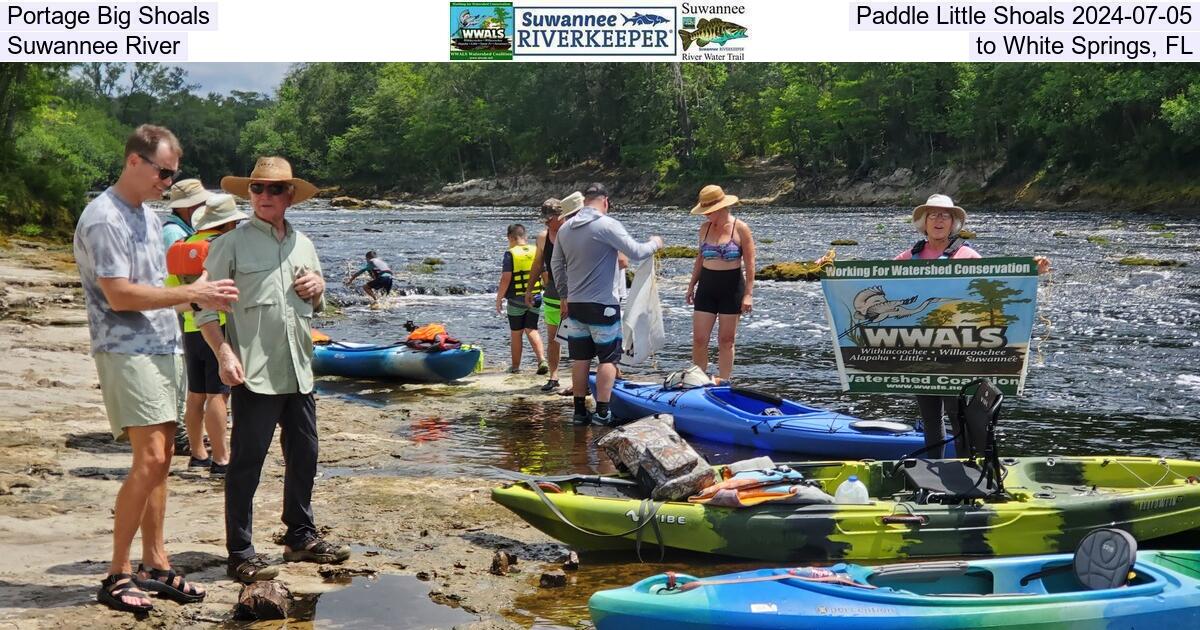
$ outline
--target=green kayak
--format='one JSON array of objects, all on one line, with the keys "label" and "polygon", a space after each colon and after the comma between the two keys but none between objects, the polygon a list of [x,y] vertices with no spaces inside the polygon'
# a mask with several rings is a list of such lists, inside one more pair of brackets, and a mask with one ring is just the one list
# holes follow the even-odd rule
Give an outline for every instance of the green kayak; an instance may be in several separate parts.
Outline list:
[{"label": "green kayak", "polygon": [[[963,460],[877,461],[796,463],[787,465],[832,494],[841,482],[855,475],[867,485],[871,503],[798,505],[769,502],[746,508],[717,507],[687,502],[654,502],[629,478],[580,476],[518,481],[493,490],[491,497],[546,534],[581,550],[656,550],[661,547],[776,562],[835,559],[876,559],[1037,554],[1071,551],[1088,532],[1101,526],[1126,530],[1139,540],[1152,539],[1200,527],[1200,462],[1153,458],[1096,456],[1003,458],[1002,484],[976,480]],[[975,486],[964,490],[961,476]],[[977,491],[995,485],[1001,492]],[[929,482],[930,475],[940,476],[941,483]]]}]

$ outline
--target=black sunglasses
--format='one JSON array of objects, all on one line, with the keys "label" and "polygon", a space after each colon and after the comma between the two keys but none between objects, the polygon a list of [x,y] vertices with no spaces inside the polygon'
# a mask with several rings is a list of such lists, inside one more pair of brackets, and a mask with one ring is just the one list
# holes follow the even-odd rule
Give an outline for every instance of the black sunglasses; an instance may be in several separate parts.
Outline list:
[{"label": "black sunglasses", "polygon": [[275,196],[281,195],[290,189],[290,184],[282,183],[273,183],[269,184],[257,183],[251,183],[249,186],[249,190],[255,194],[263,194],[264,190],[270,195]]},{"label": "black sunglasses", "polygon": [[181,169],[169,169],[161,166],[145,155],[139,153],[138,156],[153,167],[158,169],[158,179],[163,180],[174,179],[181,171]]}]

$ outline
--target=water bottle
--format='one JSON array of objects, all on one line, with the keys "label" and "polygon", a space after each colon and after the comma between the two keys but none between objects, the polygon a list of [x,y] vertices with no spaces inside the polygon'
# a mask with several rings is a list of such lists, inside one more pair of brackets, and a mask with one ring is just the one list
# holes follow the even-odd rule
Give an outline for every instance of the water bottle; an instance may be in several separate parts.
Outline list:
[{"label": "water bottle", "polygon": [[851,475],[848,479],[840,484],[836,490],[835,495],[835,503],[840,504],[868,504],[871,502],[867,488],[864,483],[859,480],[856,475]]}]

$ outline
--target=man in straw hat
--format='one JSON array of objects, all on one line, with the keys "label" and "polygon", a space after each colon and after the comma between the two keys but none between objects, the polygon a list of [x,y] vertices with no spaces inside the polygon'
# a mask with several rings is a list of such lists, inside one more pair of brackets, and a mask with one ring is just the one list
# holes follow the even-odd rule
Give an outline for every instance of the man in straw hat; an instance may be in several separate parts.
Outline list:
[{"label": "man in straw hat", "polygon": [[[161,223],[145,202],[161,198],[178,170],[183,150],[175,136],[163,127],[142,124],[126,139],[123,169],[116,183],[88,204],[78,220],[74,238],[74,253],[84,290],[92,353],[113,438],[130,442],[133,459],[114,506],[112,559],[96,599],[115,610],[142,613],[154,608],[145,591],[152,590],[183,603],[202,600],[206,591],[172,572],[163,539],[168,480],[182,379],[178,325],[172,306],[196,303],[212,309],[226,309],[239,293],[230,280],[209,281],[204,275],[188,286],[164,287],[165,265]],[[129,546],[141,529],[142,563],[136,576],[132,571]]]},{"label": "man in straw hat", "polygon": [[[593,183],[583,192],[584,204],[579,210],[563,211],[564,224],[559,231],[551,262],[552,274],[562,301],[561,310],[568,329],[568,354],[572,361],[572,384],[574,399],[573,421],[580,424],[610,423],[612,419],[609,403],[622,351],[620,296],[617,290],[618,253],[624,253],[634,263],[649,257],[664,246],[662,237],[654,236],[640,244],[631,237],[619,221],[609,216],[609,194],[603,184]],[[589,415],[586,406],[589,366],[593,357],[598,360],[594,414]]]},{"label": "man in straw hat", "polygon": [[185,179],[174,183],[168,190],[168,207],[172,213],[164,219],[162,226],[164,250],[177,241],[189,237],[195,233],[193,225],[193,214],[202,207],[211,194],[204,187],[200,179]]},{"label": "man in straw hat", "polygon": [[291,165],[281,157],[260,157],[249,177],[225,176],[221,182],[222,190],[250,200],[255,216],[213,242],[205,267],[214,278],[233,278],[242,292],[242,299],[231,312],[227,327],[228,340],[221,334],[216,313],[204,310],[197,318],[205,338],[218,357],[221,381],[231,386],[234,421],[231,438],[231,457],[226,478],[226,539],[229,576],[245,583],[273,578],[279,570],[255,552],[252,540],[253,500],[277,423],[281,427],[285,466],[283,520],[286,525],[284,560],[336,563],[349,558],[349,546],[331,544],[320,537],[315,526],[311,503],[318,451],[315,400],[313,396],[311,317],[323,308],[325,284],[318,255],[311,241],[284,218],[288,207],[312,197],[318,191],[313,184],[293,176]]},{"label": "man in straw hat", "polygon": [[[547,327],[548,342],[547,347],[548,381],[540,389],[544,392],[555,392],[559,386],[558,371],[561,354],[561,344],[556,335],[561,324],[561,298],[554,281],[550,264],[559,230],[564,222],[563,215],[568,213],[572,214],[583,206],[583,194],[577,191],[561,200],[552,197],[544,201],[540,209],[540,214],[546,229],[537,236],[537,251],[531,270],[532,277],[541,277],[543,292],[543,314]],[[526,285],[525,301],[528,306],[533,306],[532,285]]]},{"label": "man in straw hat", "polygon": [[[227,397],[231,389],[220,380],[218,359],[204,339],[195,321],[195,311],[189,308],[182,315],[184,357],[187,376],[187,393],[184,418],[190,449],[189,468],[206,468],[213,479],[223,478],[227,470],[229,458],[226,436]],[[181,257],[185,259],[194,258],[194,264],[203,265],[205,253],[213,240],[234,228],[238,222],[249,218],[246,214],[238,210],[233,195],[219,194],[209,197],[202,208],[192,216],[197,233],[172,246],[168,258],[169,266]],[[167,286],[178,286],[187,284],[194,280],[185,270],[168,275],[166,282]],[[210,439],[212,452],[211,456],[203,440],[206,430]],[[219,322],[223,332],[226,321],[225,314],[220,312]],[[179,250],[180,256],[175,256],[175,249]]]}]

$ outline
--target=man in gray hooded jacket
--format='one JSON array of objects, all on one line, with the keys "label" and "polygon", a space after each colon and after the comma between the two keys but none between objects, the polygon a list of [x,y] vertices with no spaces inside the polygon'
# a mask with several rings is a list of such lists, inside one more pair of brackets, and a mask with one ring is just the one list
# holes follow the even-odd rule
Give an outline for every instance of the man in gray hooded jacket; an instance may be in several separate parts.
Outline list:
[{"label": "man in gray hooded jacket", "polygon": [[[622,353],[620,298],[616,290],[618,275],[618,252],[625,254],[633,265],[651,256],[664,245],[662,238],[656,235],[642,244],[634,240],[619,221],[607,215],[609,209],[608,192],[602,184],[593,183],[584,191],[584,205],[577,211],[565,212],[551,261],[552,276],[561,298],[561,311],[567,330],[568,354],[572,362],[572,385],[574,397],[573,422],[587,424],[593,421],[608,424],[612,419],[609,402],[616,375],[616,364]],[[585,406],[589,368],[592,357],[598,360],[596,383],[596,411],[590,416]]]}]

